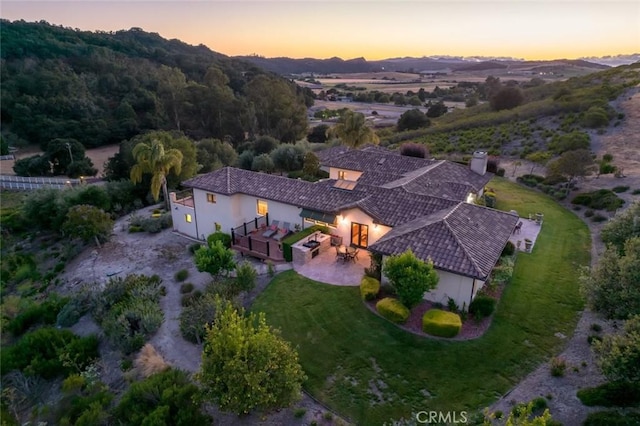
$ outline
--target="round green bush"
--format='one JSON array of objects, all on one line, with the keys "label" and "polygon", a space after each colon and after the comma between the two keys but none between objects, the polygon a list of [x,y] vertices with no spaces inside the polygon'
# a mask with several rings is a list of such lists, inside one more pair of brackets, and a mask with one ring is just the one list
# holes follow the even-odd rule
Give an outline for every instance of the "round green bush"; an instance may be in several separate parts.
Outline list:
[{"label": "round green bush", "polygon": [[207,237],[207,241],[210,247],[214,245],[216,241],[221,241],[224,247],[229,248],[231,247],[231,235],[221,232],[215,232]]},{"label": "round green bush", "polygon": [[456,336],[459,333],[462,326],[462,322],[460,316],[456,313],[445,311],[438,309],[431,309],[424,314],[422,320],[422,330],[426,333],[434,336],[451,338]]},{"label": "round green bush", "polygon": [[361,296],[363,300],[374,300],[377,296],[380,290],[380,285],[381,287],[380,281],[374,278],[366,276],[362,278],[360,285],[360,290]]},{"label": "round green bush", "polygon": [[189,293],[194,290],[194,285],[191,283],[185,283],[181,285],[180,290],[181,294],[184,294]]},{"label": "round green bush", "polygon": [[377,302],[376,307],[377,312],[382,316],[392,322],[397,323],[404,323],[409,318],[410,312],[408,308],[402,304],[399,300],[391,298],[385,298]]},{"label": "round green bush", "polygon": [[515,252],[515,245],[510,241],[508,241],[503,250],[501,254],[501,256],[512,256]]},{"label": "round green bush", "polygon": [[175,273],[174,277],[177,282],[182,282],[188,278],[189,274],[189,273],[186,269],[182,269]]},{"label": "round green bush", "polygon": [[476,296],[469,306],[469,312],[474,315],[475,319],[481,319],[490,316],[494,312],[496,304],[496,300],[494,298],[487,296],[480,295]]}]

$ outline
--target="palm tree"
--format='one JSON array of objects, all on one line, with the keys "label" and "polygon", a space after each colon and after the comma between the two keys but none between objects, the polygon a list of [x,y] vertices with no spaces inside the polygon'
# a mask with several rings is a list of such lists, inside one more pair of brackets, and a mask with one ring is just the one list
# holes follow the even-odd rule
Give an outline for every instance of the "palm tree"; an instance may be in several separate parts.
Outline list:
[{"label": "palm tree", "polygon": [[356,148],[364,144],[370,143],[377,144],[379,140],[374,131],[366,125],[364,114],[347,110],[334,127],[330,130],[330,134],[339,138],[345,146]]},{"label": "palm tree", "polygon": [[143,173],[152,173],[151,186],[151,192],[154,199],[157,203],[159,197],[160,188],[162,188],[167,210],[170,209],[166,177],[173,170],[178,175],[181,171],[183,155],[178,149],[170,149],[165,151],[163,144],[159,141],[155,139],[150,144],[140,143],[134,147],[132,153],[137,163],[132,168],[130,174],[131,179],[134,183],[141,182]]}]

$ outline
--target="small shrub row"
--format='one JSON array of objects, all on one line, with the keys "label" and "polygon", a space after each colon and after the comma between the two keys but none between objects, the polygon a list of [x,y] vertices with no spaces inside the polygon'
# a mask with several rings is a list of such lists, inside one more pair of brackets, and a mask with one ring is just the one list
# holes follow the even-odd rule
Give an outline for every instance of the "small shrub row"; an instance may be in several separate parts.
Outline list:
[{"label": "small shrub row", "polygon": [[400,302],[399,300],[391,298],[385,298],[377,302],[376,307],[377,312],[382,316],[392,322],[397,323],[405,323],[409,317],[410,313],[409,309]]},{"label": "small shrub row", "polygon": [[619,208],[624,204],[624,200],[618,197],[613,191],[606,189],[601,189],[596,191],[581,193],[576,195],[571,201],[572,204],[582,205],[591,209],[598,210],[614,211]]},{"label": "small shrub row", "polygon": [[453,312],[449,312],[437,309],[431,309],[425,313],[422,319],[422,330],[428,334],[440,337],[448,337],[446,338],[454,337],[461,331],[462,323],[460,316]]},{"label": "small shrub row", "polygon": [[377,296],[380,290],[380,281],[374,278],[366,276],[362,278],[360,285],[360,291],[362,299],[367,301],[374,300]]},{"label": "small shrub row", "polygon": [[172,227],[172,218],[170,213],[165,213],[157,217],[144,218],[133,214],[129,221],[129,232],[132,233],[139,232],[158,233],[162,230]]}]

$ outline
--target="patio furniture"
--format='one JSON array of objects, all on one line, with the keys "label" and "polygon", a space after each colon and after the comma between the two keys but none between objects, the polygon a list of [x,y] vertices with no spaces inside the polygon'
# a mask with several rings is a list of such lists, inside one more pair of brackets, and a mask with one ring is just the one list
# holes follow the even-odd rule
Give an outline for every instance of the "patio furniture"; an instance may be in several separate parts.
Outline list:
[{"label": "patio furniture", "polygon": [[270,238],[277,234],[278,230],[279,221],[278,220],[274,220],[267,230],[267,231],[262,234],[262,236],[266,238]]},{"label": "patio furniture", "polygon": [[337,260],[341,260],[344,262],[346,258],[346,253],[345,251],[341,251],[340,246],[335,246],[336,252],[336,262]]},{"label": "patio furniture", "polygon": [[516,226],[514,230],[514,234],[520,234],[523,223],[521,220]]},{"label": "patio furniture", "polygon": [[355,257],[357,254],[358,250],[354,247],[341,245],[336,248],[338,253],[341,257],[343,261],[351,260],[355,261]]},{"label": "patio furniture", "polygon": [[283,222],[282,228],[279,229],[278,233],[272,238],[276,240],[276,241],[280,241],[291,232],[290,229],[290,223],[286,222]]}]

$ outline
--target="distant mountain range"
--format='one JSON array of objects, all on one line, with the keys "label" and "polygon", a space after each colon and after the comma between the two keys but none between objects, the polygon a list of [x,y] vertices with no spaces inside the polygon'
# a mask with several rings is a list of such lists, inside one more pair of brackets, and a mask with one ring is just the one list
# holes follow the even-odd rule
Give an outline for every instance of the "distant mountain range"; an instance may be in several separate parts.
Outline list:
[{"label": "distant mountain range", "polygon": [[253,63],[265,69],[282,75],[311,73],[318,74],[349,73],[358,73],[390,71],[423,73],[488,71],[493,69],[548,72],[557,67],[569,67],[593,69],[604,69],[608,67],[628,64],[640,61],[640,54],[599,57],[595,57],[570,60],[566,59],[534,61],[504,57],[481,57],[429,56],[418,58],[412,57],[392,58],[381,60],[369,61],[364,58],[357,58],[346,60],[336,57],[325,59],[306,58],[296,59],[285,57],[267,58],[255,55],[235,57]]}]

